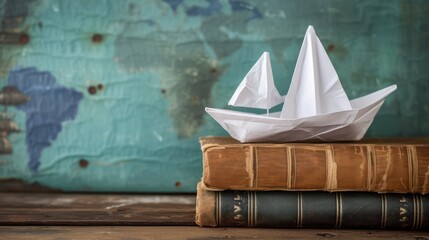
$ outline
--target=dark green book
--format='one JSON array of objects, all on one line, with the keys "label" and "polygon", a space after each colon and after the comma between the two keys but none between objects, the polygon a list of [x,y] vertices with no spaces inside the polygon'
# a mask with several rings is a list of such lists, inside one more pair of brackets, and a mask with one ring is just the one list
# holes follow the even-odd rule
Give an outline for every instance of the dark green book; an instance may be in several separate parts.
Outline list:
[{"label": "dark green book", "polygon": [[429,229],[429,196],[418,194],[406,194],[392,193],[382,194],[366,192],[338,192],[334,193],[311,191],[306,192],[288,191],[207,191],[201,188],[199,183],[197,194],[196,223],[201,226],[226,227],[264,227],[287,228],[345,228],[378,229],[412,230]]}]

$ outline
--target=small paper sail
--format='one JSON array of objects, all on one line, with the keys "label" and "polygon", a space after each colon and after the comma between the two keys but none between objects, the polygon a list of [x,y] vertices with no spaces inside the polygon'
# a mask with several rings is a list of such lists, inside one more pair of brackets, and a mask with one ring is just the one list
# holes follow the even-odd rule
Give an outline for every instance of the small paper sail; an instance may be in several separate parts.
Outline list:
[{"label": "small paper sail", "polygon": [[[315,32],[313,26],[308,27],[295,68],[290,87],[285,99],[282,111],[269,114],[256,114],[230,110],[211,108],[204,109],[233,137],[241,142],[283,142],[310,141],[314,142],[333,141],[356,141],[362,139],[384,101],[387,96],[397,89],[395,84],[362,97],[357,98],[350,101],[347,96],[341,84],[338,76],[329,58]],[[281,102],[282,98],[274,86],[268,53],[264,54],[252,68],[240,84],[230,101],[229,105],[259,108],[269,108]]]},{"label": "small paper sail", "polygon": [[277,89],[274,84],[273,76],[270,59],[270,56],[268,52],[264,52],[262,55],[249,71],[240,84],[231,98],[228,104],[234,106],[238,106],[255,108],[264,109],[269,109],[283,102],[284,101],[284,97],[280,95]]},{"label": "small paper sail", "polygon": [[17,124],[10,119],[0,119],[0,132],[20,132],[20,130]]},{"label": "small paper sail", "polygon": [[11,143],[8,140],[8,139],[2,136],[0,138],[0,154],[11,154],[13,151]]},{"label": "small paper sail", "polygon": [[28,101],[29,97],[23,94],[14,86],[5,86],[0,92],[0,105],[7,106],[11,106],[20,105]]}]

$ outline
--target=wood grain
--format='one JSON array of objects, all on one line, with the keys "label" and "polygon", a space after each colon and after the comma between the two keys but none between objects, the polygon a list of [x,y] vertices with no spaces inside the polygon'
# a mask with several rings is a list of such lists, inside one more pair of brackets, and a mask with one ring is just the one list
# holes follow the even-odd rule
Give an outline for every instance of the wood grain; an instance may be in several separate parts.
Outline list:
[{"label": "wood grain", "polygon": [[[194,225],[195,205],[195,195],[162,195],[142,194],[138,195],[126,194],[82,194],[44,193],[0,193],[0,225],[9,225],[0,227],[0,240],[19,239],[26,240],[83,239],[135,239],[186,239],[190,240],[199,239],[283,239],[287,238],[298,239],[346,239],[350,240],[359,239],[408,239],[429,240],[429,232],[394,231],[361,230],[301,229],[225,228],[204,228],[182,225]],[[148,225],[146,226],[126,226],[128,225]]]},{"label": "wood grain", "polygon": [[194,221],[195,213],[195,195],[155,195],[145,194],[141,195],[123,194],[74,194],[52,193],[0,193],[0,225],[195,225]]},{"label": "wood grain", "polygon": [[73,227],[69,226],[4,226],[0,228],[0,239],[44,240],[65,239],[98,239],[102,240],[115,239],[123,240],[156,239],[186,239],[190,240],[203,239],[208,239],[212,240],[221,239],[320,239],[345,239],[349,240],[362,239],[409,239],[420,240],[429,239],[429,232],[383,231],[347,230],[289,229],[260,229],[238,228],[205,228],[186,226],[182,227],[174,226],[145,226],[141,227],[125,226],[77,226]]}]

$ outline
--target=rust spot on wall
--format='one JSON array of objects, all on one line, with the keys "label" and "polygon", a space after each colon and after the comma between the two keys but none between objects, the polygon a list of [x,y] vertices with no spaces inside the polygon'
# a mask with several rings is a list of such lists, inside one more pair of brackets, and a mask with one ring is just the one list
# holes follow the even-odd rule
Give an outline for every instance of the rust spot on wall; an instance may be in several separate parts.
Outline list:
[{"label": "rust spot on wall", "polygon": [[101,91],[102,90],[104,89],[104,85],[102,84],[98,84],[97,87],[97,89]]},{"label": "rust spot on wall", "polygon": [[30,36],[28,34],[25,33],[21,34],[21,35],[19,40],[20,44],[28,44],[30,40]]},{"label": "rust spot on wall", "polygon": [[24,45],[29,43],[30,41],[30,36],[26,33],[22,33],[4,32],[0,32],[0,44],[9,44]]},{"label": "rust spot on wall", "polygon": [[330,44],[330,46],[329,44],[327,48],[328,52],[331,52],[335,50],[335,45],[334,44]]},{"label": "rust spot on wall", "polygon": [[175,187],[180,187],[181,186],[181,182],[177,181],[175,184]]},{"label": "rust spot on wall", "polygon": [[81,168],[85,168],[88,167],[89,163],[88,161],[84,159],[80,159],[79,161],[79,165]]},{"label": "rust spot on wall", "polygon": [[88,89],[88,93],[92,95],[96,94],[97,92],[97,88],[94,86],[89,86]]},{"label": "rust spot on wall", "polygon": [[99,34],[100,33],[95,33],[92,37],[92,42],[97,43],[101,43],[103,40],[103,35]]}]

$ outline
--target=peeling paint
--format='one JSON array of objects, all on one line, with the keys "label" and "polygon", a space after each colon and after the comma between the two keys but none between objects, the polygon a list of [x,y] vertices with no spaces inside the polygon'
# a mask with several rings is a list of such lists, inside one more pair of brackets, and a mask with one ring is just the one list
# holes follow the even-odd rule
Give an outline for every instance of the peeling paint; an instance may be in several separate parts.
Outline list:
[{"label": "peeling paint", "polygon": [[4,31],[15,31],[20,28],[20,27],[25,20],[28,15],[30,10],[29,11],[30,4],[31,4],[37,1],[35,0],[6,0],[1,2],[3,11],[3,16],[1,24],[1,30]]},{"label": "peeling paint", "polygon": [[[168,110],[173,122],[179,138],[187,138],[192,137],[195,133],[203,124],[204,108],[210,101],[212,87],[222,74],[222,69],[216,64],[216,60],[211,59],[206,53],[204,42],[198,40],[187,43],[175,44],[168,42],[158,42],[154,39],[160,37],[159,35],[149,36],[145,39],[139,40],[129,39],[120,35],[115,43],[116,44],[118,63],[133,73],[146,70],[153,71],[162,76],[161,80],[164,92],[169,92],[165,96],[169,101],[169,106]],[[167,40],[173,38],[173,33],[164,35]],[[193,100],[192,96],[197,96],[197,101]],[[142,45],[140,41],[144,41],[147,43]]]},{"label": "peeling paint", "polygon": [[[1,61],[0,68],[0,76],[6,76],[8,72],[13,66],[16,56],[16,52],[20,50],[16,48],[21,47],[29,43],[30,39],[30,35],[24,32],[24,23],[30,11],[30,6],[37,1],[35,0],[6,0],[0,2],[0,14],[1,18],[0,33],[2,40],[1,42],[5,41],[8,44],[7,46],[0,44],[0,57]],[[8,45],[12,43],[13,45]]]}]

